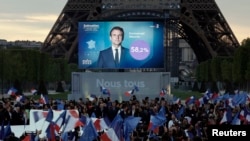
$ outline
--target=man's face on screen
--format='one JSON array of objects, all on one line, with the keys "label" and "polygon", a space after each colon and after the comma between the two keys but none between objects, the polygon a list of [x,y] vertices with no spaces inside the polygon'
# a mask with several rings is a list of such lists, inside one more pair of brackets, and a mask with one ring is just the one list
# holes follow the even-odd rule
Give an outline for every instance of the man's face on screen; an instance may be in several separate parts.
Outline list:
[{"label": "man's face on screen", "polygon": [[112,43],[112,47],[113,46],[117,47],[121,45],[123,38],[123,32],[119,30],[113,30],[111,34],[110,39]]}]

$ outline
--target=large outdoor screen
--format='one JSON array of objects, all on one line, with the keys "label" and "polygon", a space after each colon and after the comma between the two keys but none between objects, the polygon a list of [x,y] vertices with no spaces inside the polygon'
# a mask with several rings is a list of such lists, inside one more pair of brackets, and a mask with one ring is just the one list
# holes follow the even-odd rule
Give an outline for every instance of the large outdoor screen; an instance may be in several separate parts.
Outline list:
[{"label": "large outdoor screen", "polygon": [[[86,21],[82,22],[79,22],[78,25],[78,65],[80,69],[120,69],[143,68],[164,68],[164,57],[163,42],[164,30],[163,32],[164,25],[162,21]],[[114,52],[111,46],[118,43],[120,39],[121,44],[120,46],[121,48],[119,58],[121,59],[116,63]],[[122,29],[123,31],[110,32],[113,28],[116,29]],[[111,41],[115,42],[112,45]]]}]

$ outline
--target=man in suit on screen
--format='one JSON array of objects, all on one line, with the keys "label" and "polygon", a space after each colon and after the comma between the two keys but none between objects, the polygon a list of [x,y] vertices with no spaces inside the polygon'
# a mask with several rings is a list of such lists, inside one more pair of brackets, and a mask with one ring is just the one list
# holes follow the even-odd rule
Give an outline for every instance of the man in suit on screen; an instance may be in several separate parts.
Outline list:
[{"label": "man in suit on screen", "polygon": [[97,67],[100,68],[128,68],[130,64],[129,63],[130,59],[131,60],[129,49],[122,46],[122,42],[124,38],[124,31],[122,27],[116,26],[110,30],[110,35],[111,47],[108,48],[104,50],[100,51],[97,63]]}]

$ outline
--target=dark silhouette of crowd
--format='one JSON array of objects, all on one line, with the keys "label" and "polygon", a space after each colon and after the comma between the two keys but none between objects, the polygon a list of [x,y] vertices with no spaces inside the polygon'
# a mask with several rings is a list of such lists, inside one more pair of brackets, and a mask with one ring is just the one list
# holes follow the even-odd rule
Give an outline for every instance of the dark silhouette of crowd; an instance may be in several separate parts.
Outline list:
[{"label": "dark silhouette of crowd", "polygon": [[[208,140],[207,129],[209,125],[231,124],[228,122],[220,123],[225,109],[225,101],[221,101],[216,103],[208,103],[200,105],[193,104],[187,105],[183,102],[174,103],[162,97],[157,97],[153,99],[146,97],[141,100],[137,99],[136,95],[132,95],[129,101],[125,101],[111,100],[110,97],[102,97],[96,98],[92,101],[88,98],[81,98],[77,100],[61,100],[64,110],[71,109],[77,109],[79,112],[79,116],[93,117],[93,113],[96,118],[108,118],[111,123],[117,114],[120,114],[123,119],[129,116],[141,117],[141,120],[131,135],[131,141],[204,141]],[[0,105],[0,122],[7,126],[10,122],[11,125],[18,125],[29,124],[29,109],[36,109],[47,110],[50,108],[58,111],[58,105],[59,101],[54,99],[49,99],[49,104],[40,104],[38,100],[27,97],[23,102],[17,102],[13,99],[9,98],[2,98],[2,102]],[[156,128],[158,130],[149,130],[150,118],[151,115],[156,115],[162,107],[164,107],[165,113],[166,121],[163,125]],[[245,107],[249,108],[250,104],[246,105],[241,105],[231,109],[233,114]],[[22,140],[26,134],[25,134],[18,139]],[[77,133],[75,135],[75,139],[79,138]],[[179,113],[182,108],[183,112]],[[240,121],[244,124],[246,122]],[[76,129],[75,131],[80,131]],[[11,134],[12,138],[13,134]]]}]

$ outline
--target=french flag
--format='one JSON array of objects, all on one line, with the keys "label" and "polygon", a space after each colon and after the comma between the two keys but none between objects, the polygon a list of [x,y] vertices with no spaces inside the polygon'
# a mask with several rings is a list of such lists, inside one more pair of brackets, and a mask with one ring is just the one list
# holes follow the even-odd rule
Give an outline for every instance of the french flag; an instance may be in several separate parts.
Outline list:
[{"label": "french flag", "polygon": [[227,99],[226,102],[227,105],[233,108],[235,108],[235,106],[233,102],[233,98],[231,97]]},{"label": "french flag", "polygon": [[32,87],[31,92],[33,95],[37,94],[37,90],[33,88]]},{"label": "french flag", "polygon": [[246,121],[249,122],[250,122],[250,115],[249,113],[246,117]]},{"label": "french flag", "polygon": [[123,130],[124,125],[122,124],[124,124],[124,120],[121,116],[120,114],[117,114],[109,126],[109,127],[114,129],[116,135],[119,140],[122,141],[124,140],[124,128]]},{"label": "french flag", "polygon": [[231,123],[233,125],[240,125],[241,123],[240,117],[238,116],[240,116],[240,112],[237,112],[234,116],[234,117]]},{"label": "french flag", "polygon": [[181,99],[176,97],[173,97],[173,104],[181,104]]},{"label": "french flag", "polygon": [[73,116],[68,115],[66,118],[64,128],[63,127],[62,132],[68,132],[72,130],[76,127],[77,127],[76,124],[79,120],[75,118],[71,117]]},{"label": "french flag", "polygon": [[65,124],[63,131],[64,132],[68,132],[75,128],[76,127],[85,125],[81,122],[81,121],[79,117],[79,113],[77,111],[73,110],[67,110]]},{"label": "french flag", "polygon": [[41,94],[39,101],[41,104],[48,104],[49,103],[48,96],[46,95]]},{"label": "french flag", "polygon": [[103,93],[101,94],[110,95],[110,91],[106,88],[102,86],[100,86],[100,91]]},{"label": "french flag", "polygon": [[133,90],[127,91],[125,92],[125,96],[129,96],[128,97],[134,94],[134,88]]},{"label": "french flag", "polygon": [[116,134],[113,128],[110,128],[106,131],[101,135],[100,134],[100,139],[103,141],[119,141],[119,139]]},{"label": "french flag", "polygon": [[134,85],[134,89],[137,93],[139,90],[138,86]]},{"label": "french flag", "polygon": [[189,124],[191,124],[192,118],[188,116],[183,117],[188,121]]},{"label": "french flag", "polygon": [[239,116],[241,121],[245,121],[250,122],[250,111],[249,111],[245,108],[243,109],[242,109]]},{"label": "french flag", "polygon": [[151,131],[155,132],[153,133],[158,133],[159,131],[159,126],[161,125],[160,122],[162,122],[158,119],[157,118],[156,116],[151,115],[150,117],[150,121],[148,126],[148,130]]},{"label": "french flag", "polygon": [[104,131],[104,130],[109,128],[106,123],[104,119],[102,118],[91,118],[91,119],[93,123],[95,128],[98,132],[103,131]]},{"label": "french flag", "polygon": [[166,89],[162,88],[162,90],[160,92],[160,96],[162,97],[166,95]]},{"label": "french flag", "polygon": [[30,133],[30,134],[25,136],[23,140],[22,138],[22,141],[35,141],[36,139],[35,140],[36,136],[35,133]]},{"label": "french flag", "polygon": [[56,135],[55,131],[56,131],[55,127],[55,123],[51,122],[48,126],[47,130],[46,128],[46,133],[47,135],[46,136],[48,140],[49,141],[56,141]]},{"label": "french flag", "polygon": [[47,117],[48,113],[48,111],[41,111],[43,112],[39,111],[34,111],[33,114],[34,121],[37,122],[42,119],[45,119]]},{"label": "french flag", "polygon": [[239,116],[241,121],[245,120],[246,114],[245,110],[247,109],[243,109],[240,111],[240,115]]},{"label": "french flag", "polygon": [[160,111],[155,115],[151,115],[150,118],[150,122],[148,128],[148,130],[150,130],[154,132],[154,133],[158,133],[159,131],[159,126],[162,126],[166,121],[167,120],[165,114],[166,114],[165,112],[165,108],[163,107],[161,107]]},{"label": "french flag", "polygon": [[50,125],[52,122],[54,115],[54,113],[52,109],[49,109],[46,117],[43,123],[42,127],[41,134],[38,135],[41,137],[42,137],[46,136],[51,133],[49,129],[50,129]]},{"label": "french flag", "polygon": [[7,94],[13,96],[16,94],[17,91],[18,90],[13,87],[12,87],[8,90]]},{"label": "french flag", "polygon": [[210,99],[213,100],[214,100],[219,97],[219,94],[217,93],[213,93]]},{"label": "french flag", "polygon": [[138,92],[139,90],[139,89],[135,84],[134,87],[132,90],[125,92],[125,96],[130,96],[134,94],[134,92]]},{"label": "french flag", "polygon": [[207,103],[208,102],[207,97],[204,96],[195,101],[195,104],[200,107],[202,107],[202,105]]},{"label": "french flag", "polygon": [[17,95],[16,98],[16,102],[23,102],[25,99],[25,97],[21,95]]},{"label": "french flag", "polygon": [[91,94],[89,98],[90,101],[93,101],[97,98],[96,95],[92,94]]},{"label": "french flag", "polygon": [[57,134],[60,130],[60,129],[65,122],[66,118],[66,110],[63,110],[63,111],[56,120],[55,122],[55,126],[54,127],[57,132]]},{"label": "french flag", "polygon": [[209,99],[211,98],[213,94],[210,89],[207,89],[207,90],[204,94],[205,98],[206,96],[208,100]]},{"label": "french flag", "polygon": [[220,124],[222,124],[226,122],[230,122],[231,124],[232,118],[232,112],[230,107],[228,107],[224,112],[223,116],[220,122]]},{"label": "french flag", "polygon": [[193,96],[189,97],[188,97],[185,102],[186,105],[189,105],[194,103],[195,101],[195,97]]}]

